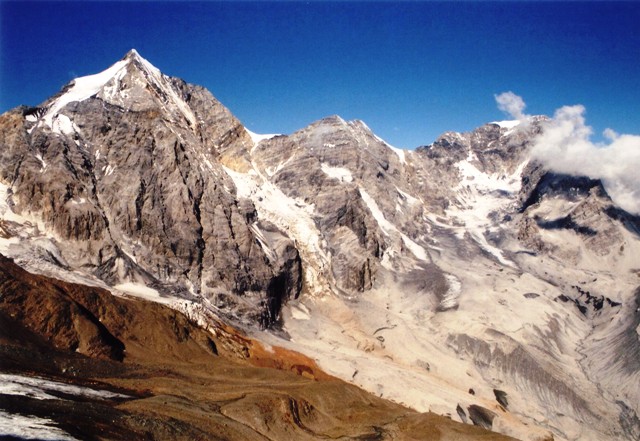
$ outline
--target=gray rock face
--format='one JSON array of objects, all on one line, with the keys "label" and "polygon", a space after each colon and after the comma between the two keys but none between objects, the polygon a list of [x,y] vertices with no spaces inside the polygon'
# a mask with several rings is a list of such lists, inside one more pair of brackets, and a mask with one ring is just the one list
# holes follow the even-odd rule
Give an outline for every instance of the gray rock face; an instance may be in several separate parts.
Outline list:
[{"label": "gray rock face", "polygon": [[[372,288],[378,263],[384,251],[381,231],[359,192],[358,182],[382,181],[389,168],[388,150],[369,130],[356,123],[347,123],[338,117],[332,117],[320,121],[287,137],[277,137],[261,143],[252,154],[257,168],[266,175],[270,175],[270,180],[289,197],[314,206],[313,219],[319,230],[323,232],[327,249],[332,255],[331,272],[338,288],[346,293],[361,292]],[[378,185],[381,192],[386,183]]]}]

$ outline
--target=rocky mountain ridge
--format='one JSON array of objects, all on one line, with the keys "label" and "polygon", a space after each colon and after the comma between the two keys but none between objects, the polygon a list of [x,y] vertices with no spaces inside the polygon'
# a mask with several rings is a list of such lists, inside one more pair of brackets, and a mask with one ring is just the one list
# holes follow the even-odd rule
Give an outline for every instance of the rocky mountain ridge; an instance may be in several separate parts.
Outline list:
[{"label": "rocky mountain ridge", "polygon": [[0,122],[0,158],[2,251],[30,270],[155,299],[178,307],[184,301],[212,314],[243,324],[257,339],[311,355],[329,373],[421,411],[429,410],[526,440],[547,439],[637,439],[640,433],[640,372],[637,292],[639,285],[640,219],[614,206],[600,180],[558,174],[529,159],[529,148],[548,122],[546,116],[487,124],[469,133],[447,132],[432,144],[410,151],[395,149],[374,134],[363,122],[328,117],[290,135],[266,137],[252,134],[206,90],[164,75],[134,51],[103,73],[79,79],[36,108],[19,108],[2,115]]}]

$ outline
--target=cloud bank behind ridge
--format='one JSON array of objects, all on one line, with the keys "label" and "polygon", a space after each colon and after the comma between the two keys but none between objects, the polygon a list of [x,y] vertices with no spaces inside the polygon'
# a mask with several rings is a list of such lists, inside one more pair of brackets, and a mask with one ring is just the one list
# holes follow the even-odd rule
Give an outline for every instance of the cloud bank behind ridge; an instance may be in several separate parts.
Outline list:
[{"label": "cloud bank behind ridge", "polygon": [[[619,207],[633,214],[640,214],[640,135],[618,134],[609,128],[603,132],[608,141],[604,143],[595,143],[590,140],[593,130],[585,121],[585,108],[581,104],[559,108],[555,113],[553,118],[545,123],[542,132],[533,141],[531,157],[555,172],[578,176],[587,176],[593,179],[600,179],[611,198]],[[495,96],[498,108],[521,120],[527,117],[524,113],[525,104],[522,98],[510,92]]]}]

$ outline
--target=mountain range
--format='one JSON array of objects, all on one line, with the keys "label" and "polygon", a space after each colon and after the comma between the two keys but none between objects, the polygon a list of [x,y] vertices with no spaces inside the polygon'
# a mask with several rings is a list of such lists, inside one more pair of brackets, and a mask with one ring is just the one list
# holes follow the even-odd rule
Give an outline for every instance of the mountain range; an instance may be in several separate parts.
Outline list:
[{"label": "mountain range", "polygon": [[[431,144],[412,150],[397,150],[375,135],[364,122],[329,116],[289,135],[254,135],[205,89],[165,75],[133,50],[104,72],[76,79],[37,107],[18,107],[0,116],[0,252],[3,256],[0,306],[7,376],[2,383],[26,385],[25,374],[37,374],[52,381],[99,382],[117,396],[91,405],[110,409],[100,423],[102,434],[68,421],[58,423],[72,439],[118,439],[125,435],[158,439],[206,439],[216,432],[220,439],[291,439],[331,437],[349,439],[500,439],[500,434],[522,440],[640,440],[640,218],[616,205],[599,179],[559,173],[531,158],[530,150],[551,121],[544,115],[489,123],[469,133],[446,132]],[[45,406],[33,398],[13,399],[1,411],[51,418],[61,404]],[[203,423],[211,411],[216,423]],[[73,376],[63,364],[81,372]],[[57,361],[48,368],[43,357]],[[237,390],[219,383],[238,383]]]}]

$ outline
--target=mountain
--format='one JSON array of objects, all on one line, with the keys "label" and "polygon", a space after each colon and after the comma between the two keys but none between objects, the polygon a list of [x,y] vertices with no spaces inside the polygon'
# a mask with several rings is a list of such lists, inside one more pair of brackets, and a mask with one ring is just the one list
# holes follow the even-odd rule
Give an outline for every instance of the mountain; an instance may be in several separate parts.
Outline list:
[{"label": "mountain", "polygon": [[[262,136],[251,133],[205,89],[163,74],[133,50],[103,73],[77,79],[39,107],[13,109],[0,117],[0,252],[34,273],[130,295],[147,297],[183,312],[211,331],[213,321],[231,323],[264,344],[306,354],[329,374],[422,412],[430,411],[524,440],[631,440],[640,438],[640,262],[640,218],[615,206],[602,182],[583,176],[561,175],[530,159],[529,149],[550,121],[545,117],[490,123],[468,133],[446,132],[432,144],[409,151],[392,148],[361,121],[346,121],[333,115],[289,135]],[[118,351],[108,345],[97,352]]]},{"label": "mountain", "polygon": [[[63,268],[79,268],[111,286],[123,283],[138,283],[184,296],[201,294],[219,304],[234,305],[241,315],[268,325],[273,322],[284,299],[298,295],[300,288],[300,260],[295,248],[286,236],[267,223],[263,228],[271,230],[272,249],[259,240],[254,207],[234,197],[232,183],[220,164],[220,157],[242,145],[252,145],[250,136],[230,113],[205,90],[165,76],[132,50],[127,56],[103,73],[75,80],[59,94],[35,109],[19,109],[8,114],[0,174],[5,182],[11,182],[11,201],[16,212],[42,220],[39,233],[49,234],[65,243],[60,255],[33,255]],[[23,120],[28,126],[18,133],[12,131],[14,119]]]}]

